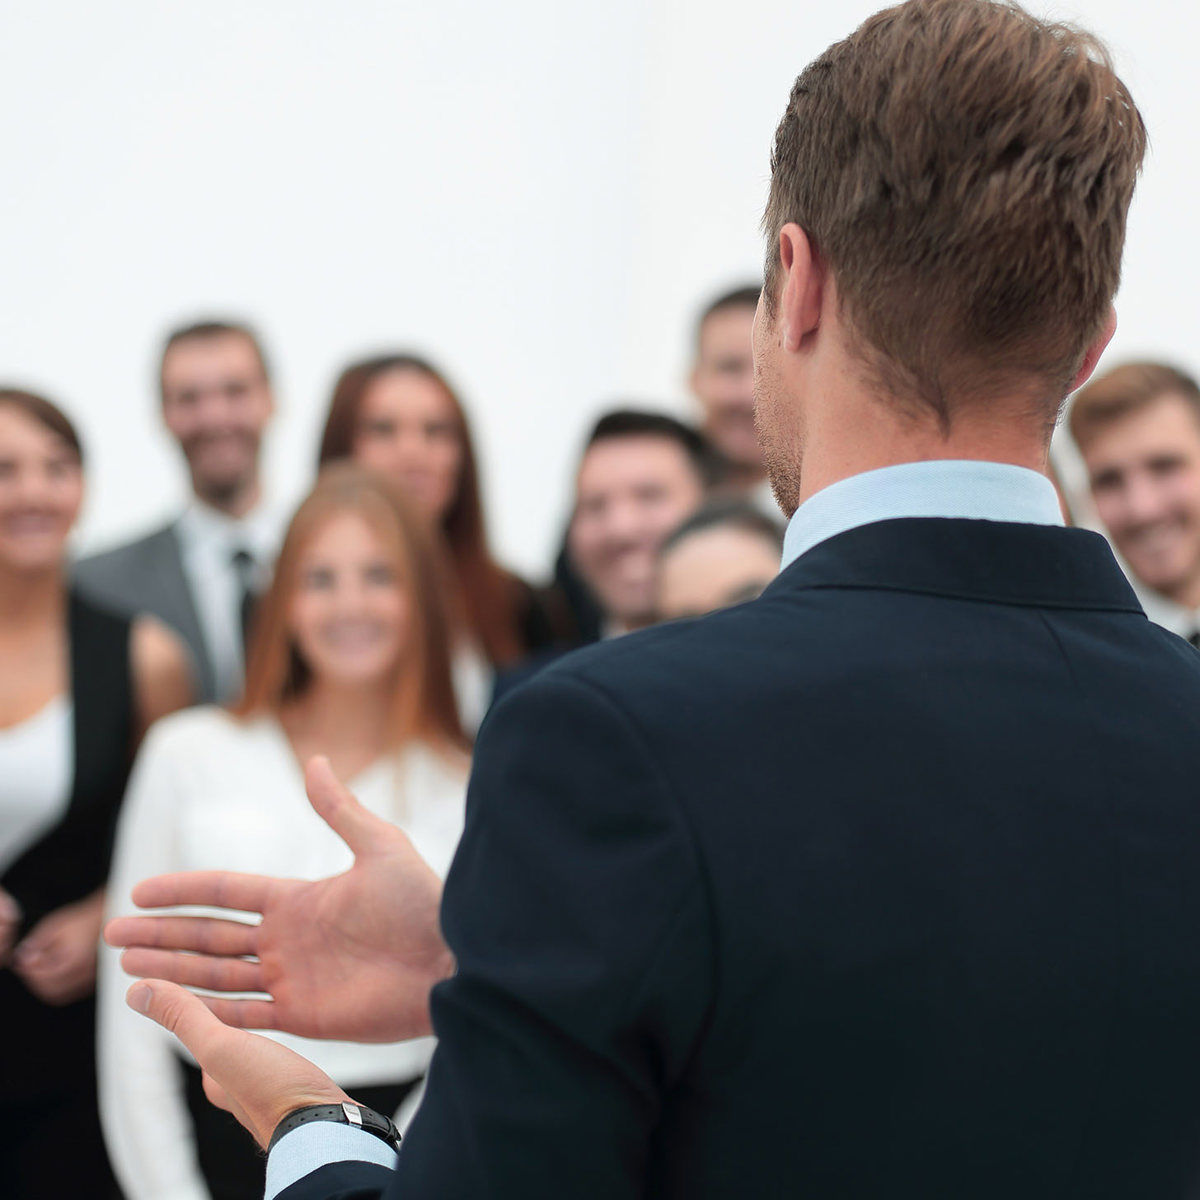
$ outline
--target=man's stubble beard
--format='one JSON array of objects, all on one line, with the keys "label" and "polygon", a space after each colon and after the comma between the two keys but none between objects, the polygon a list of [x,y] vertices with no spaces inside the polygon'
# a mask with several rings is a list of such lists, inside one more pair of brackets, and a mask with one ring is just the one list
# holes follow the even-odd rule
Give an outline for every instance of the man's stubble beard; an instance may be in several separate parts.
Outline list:
[{"label": "man's stubble beard", "polygon": [[[245,497],[258,487],[260,442],[257,438],[247,436],[243,439],[249,461],[246,468],[235,473],[224,474],[215,472],[203,473],[193,468],[189,459],[189,471],[191,475],[194,493],[202,502],[222,512],[238,507]],[[189,457],[185,448],[185,458]]]},{"label": "man's stubble beard", "polygon": [[789,404],[776,376],[764,362],[759,367],[755,382],[755,427],[768,479],[776,502],[787,519],[791,518],[799,506],[804,443],[803,425],[794,403]]}]

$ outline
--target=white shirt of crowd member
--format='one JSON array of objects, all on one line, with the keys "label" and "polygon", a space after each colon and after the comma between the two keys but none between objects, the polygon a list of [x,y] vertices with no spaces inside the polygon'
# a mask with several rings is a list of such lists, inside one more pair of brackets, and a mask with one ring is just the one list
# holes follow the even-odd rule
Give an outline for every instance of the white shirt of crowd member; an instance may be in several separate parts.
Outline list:
[{"label": "white shirt of crowd member", "polygon": [[1179,635],[1200,644],[1200,393],[1191,379],[1159,364],[1128,364],[1114,369],[1078,394],[1071,418],[1072,431],[1083,456],[1097,513],[1127,567],[1148,617]]},{"label": "white shirt of crowd member", "polygon": [[670,537],[659,555],[658,616],[665,620],[698,616],[757,598],[777,574],[782,553],[782,534],[765,527],[765,519],[753,508],[749,516],[764,519],[763,529],[733,515],[691,528],[689,523]]},{"label": "white shirt of crowd member", "polygon": [[661,433],[639,433],[601,438],[586,449],[578,472],[574,510],[568,537],[568,548],[572,562],[604,613],[603,636],[613,636],[647,626],[657,619],[657,555],[665,538],[704,501],[704,483],[697,465],[679,441]]},{"label": "white shirt of crowd member", "polygon": [[[231,332],[207,337],[185,338],[169,348],[162,363],[163,419],[186,459],[194,498],[178,526],[183,565],[222,694],[235,694],[244,670],[240,604],[243,587],[262,590],[277,548],[280,521],[263,507],[258,461],[262,437],[274,410],[274,399],[255,345],[241,333]],[[240,570],[232,561],[238,550],[248,554],[253,562]]]},{"label": "white shirt of crowd member", "polygon": [[700,406],[702,431],[723,458],[726,472],[722,490],[741,495],[770,517],[778,520],[780,513],[769,486],[755,428],[752,346],[752,330],[759,290],[756,285],[739,288],[713,300],[700,317],[696,334],[696,356],[689,378],[690,387]]}]

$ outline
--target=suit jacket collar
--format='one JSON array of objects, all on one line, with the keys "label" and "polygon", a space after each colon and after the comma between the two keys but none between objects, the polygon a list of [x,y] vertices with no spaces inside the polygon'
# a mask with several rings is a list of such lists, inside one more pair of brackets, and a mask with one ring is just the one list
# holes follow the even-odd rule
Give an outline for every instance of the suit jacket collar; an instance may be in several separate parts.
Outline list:
[{"label": "suit jacket collar", "polygon": [[1090,531],[1032,524],[945,518],[900,518],[863,525],[831,537],[797,558],[766,590],[765,597],[802,589],[839,588],[904,591],[995,603],[1054,608],[1093,609],[1145,614],[1104,538]]}]

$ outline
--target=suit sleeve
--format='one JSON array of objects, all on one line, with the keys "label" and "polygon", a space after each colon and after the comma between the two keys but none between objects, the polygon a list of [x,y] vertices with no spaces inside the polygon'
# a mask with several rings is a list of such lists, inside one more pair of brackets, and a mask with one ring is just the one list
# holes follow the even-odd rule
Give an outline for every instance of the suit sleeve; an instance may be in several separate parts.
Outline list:
[{"label": "suit sleeve", "polygon": [[[662,769],[632,721],[605,693],[563,671],[553,671],[526,686],[497,708],[481,731],[468,798],[466,832],[448,877],[443,904],[443,927],[458,964],[457,975],[434,990],[433,1017],[439,1039],[423,1103],[405,1139],[387,1200],[444,1200],[509,1196],[611,1200],[644,1196],[653,1137],[672,1091],[684,1078],[711,1003],[713,966],[707,901],[688,831]],[[366,1172],[346,1191],[348,1163],[319,1169],[281,1193],[281,1200],[376,1196]]]}]

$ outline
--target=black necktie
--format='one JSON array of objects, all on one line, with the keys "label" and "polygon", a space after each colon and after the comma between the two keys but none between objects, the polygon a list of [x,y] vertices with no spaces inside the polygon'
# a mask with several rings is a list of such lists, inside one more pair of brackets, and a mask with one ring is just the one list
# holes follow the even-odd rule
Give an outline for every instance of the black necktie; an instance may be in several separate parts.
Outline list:
[{"label": "black necktie", "polygon": [[240,589],[239,600],[239,613],[243,650],[243,662],[248,661],[248,655],[254,614],[258,597],[255,587],[256,564],[252,555],[244,548],[239,548],[232,554],[232,564],[237,575]]}]

